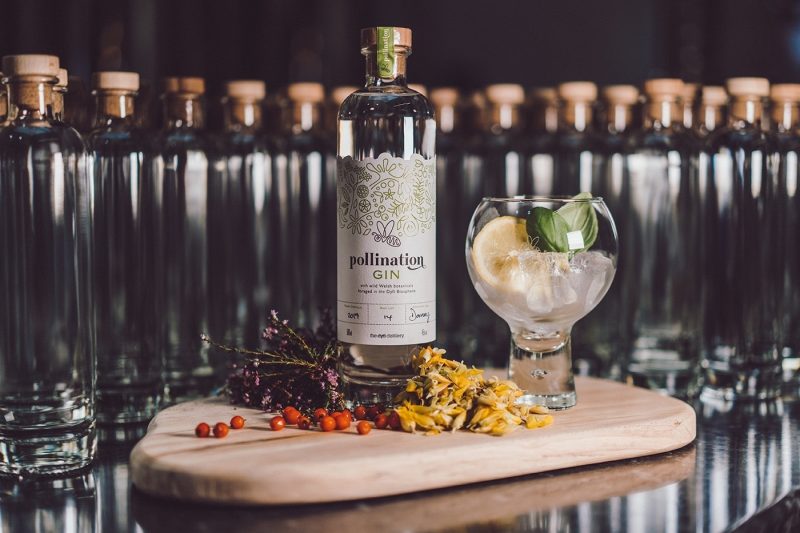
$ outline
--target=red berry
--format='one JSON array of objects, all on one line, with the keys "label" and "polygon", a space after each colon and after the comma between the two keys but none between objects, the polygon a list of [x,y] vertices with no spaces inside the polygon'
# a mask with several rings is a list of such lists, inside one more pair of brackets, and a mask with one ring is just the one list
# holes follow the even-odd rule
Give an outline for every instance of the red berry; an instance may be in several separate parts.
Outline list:
[{"label": "red berry", "polygon": [[371,431],[371,427],[368,421],[362,420],[356,425],[357,432],[361,435],[365,435],[369,433]]},{"label": "red berry", "polygon": [[401,423],[400,418],[396,411],[392,410],[388,418],[388,422],[391,429],[396,430],[401,428]]},{"label": "red berry", "polygon": [[336,427],[336,421],[333,417],[329,416],[324,416],[319,420],[321,430],[324,432],[328,432],[333,431]]},{"label": "red berry", "polygon": [[323,417],[328,416],[328,412],[326,409],[322,408],[317,408],[314,412],[314,419],[319,422]]},{"label": "red berry", "polygon": [[337,414],[339,415],[334,415],[333,417],[336,423],[336,430],[344,430],[349,428],[351,424],[351,420],[348,416],[342,413]]},{"label": "red berry", "polygon": [[375,418],[381,411],[378,405],[373,405],[368,408],[367,407],[366,415],[366,419],[370,420],[374,420]]},{"label": "red berry", "polygon": [[288,406],[283,409],[282,413],[284,416],[289,413],[297,411],[298,410],[294,407],[292,406]]},{"label": "red berry", "polygon": [[302,415],[298,410],[292,410],[284,413],[284,418],[287,425],[293,425],[297,424]]},{"label": "red berry", "polygon": [[389,421],[387,416],[384,414],[380,414],[374,419],[375,427],[378,429],[385,429],[387,426]]},{"label": "red berry", "polygon": [[297,425],[299,429],[307,430],[311,428],[311,420],[307,417],[303,416],[298,420]]},{"label": "red berry", "polygon": [[196,436],[200,438],[205,438],[210,435],[211,429],[209,425],[205,422],[201,422],[196,426],[195,431]]},{"label": "red berry", "polygon": [[214,427],[213,431],[215,438],[223,438],[228,435],[229,431],[229,426],[222,422],[218,422]]},{"label": "red berry", "polygon": [[245,419],[241,416],[237,415],[233,417],[232,418],[230,422],[230,427],[234,429],[241,429],[243,428],[245,424]]},{"label": "red berry", "polygon": [[273,431],[279,431],[285,428],[286,422],[282,416],[274,416],[270,421],[270,426]]},{"label": "red berry", "polygon": [[353,412],[354,415],[357,420],[365,420],[367,411],[365,407],[361,405],[360,405],[356,407],[355,408]]}]

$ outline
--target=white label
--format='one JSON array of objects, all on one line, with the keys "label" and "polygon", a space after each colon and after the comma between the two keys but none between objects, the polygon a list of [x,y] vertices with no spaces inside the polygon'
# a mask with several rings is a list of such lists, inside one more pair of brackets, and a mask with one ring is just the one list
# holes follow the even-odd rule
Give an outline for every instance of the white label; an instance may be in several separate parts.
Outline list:
[{"label": "white label", "polygon": [[337,318],[339,340],[346,343],[376,345],[407,345],[427,343],[435,340],[436,250],[435,236],[436,230],[435,208],[436,201],[435,158],[426,159],[415,153],[408,160],[383,154],[374,159],[355,160],[350,157],[337,159],[337,269],[338,295]]}]

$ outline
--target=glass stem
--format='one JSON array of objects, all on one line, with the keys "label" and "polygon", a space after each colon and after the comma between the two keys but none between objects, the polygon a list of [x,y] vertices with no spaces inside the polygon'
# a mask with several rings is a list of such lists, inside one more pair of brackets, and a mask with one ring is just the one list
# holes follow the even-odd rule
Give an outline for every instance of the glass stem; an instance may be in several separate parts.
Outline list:
[{"label": "glass stem", "polygon": [[511,348],[509,368],[509,377],[526,392],[518,401],[522,403],[543,405],[552,409],[564,409],[574,406],[576,401],[571,355],[571,330],[559,331],[547,334],[540,334],[528,330],[511,328]]}]

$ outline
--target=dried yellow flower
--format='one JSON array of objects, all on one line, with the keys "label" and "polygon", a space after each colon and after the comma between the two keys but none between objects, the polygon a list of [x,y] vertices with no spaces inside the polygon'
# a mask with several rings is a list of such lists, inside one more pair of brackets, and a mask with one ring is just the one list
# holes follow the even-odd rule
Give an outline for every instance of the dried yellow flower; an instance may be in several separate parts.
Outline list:
[{"label": "dried yellow flower", "polygon": [[474,432],[500,436],[523,425],[529,429],[544,427],[553,423],[553,418],[546,407],[538,405],[532,406],[517,404],[516,400],[524,393],[514,382],[495,379],[485,379],[482,370],[467,367],[464,363],[444,358],[445,350],[428,347],[419,352],[411,361],[418,374],[409,380],[405,389],[395,399],[395,409],[400,419],[402,427],[406,432],[422,432],[429,435],[464,428]]}]

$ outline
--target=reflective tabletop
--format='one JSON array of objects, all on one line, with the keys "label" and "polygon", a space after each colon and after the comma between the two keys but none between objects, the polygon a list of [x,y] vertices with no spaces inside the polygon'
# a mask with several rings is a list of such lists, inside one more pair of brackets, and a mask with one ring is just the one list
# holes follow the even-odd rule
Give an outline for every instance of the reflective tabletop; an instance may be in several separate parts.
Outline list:
[{"label": "reflective tabletop", "polygon": [[661,455],[396,497],[323,505],[262,508],[217,507],[157,499],[139,492],[129,481],[128,457],[133,444],[101,444],[95,466],[80,475],[58,480],[25,480],[0,479],[0,532],[166,531],[385,531],[594,531],[800,531],[800,402],[710,405],[697,402],[698,434],[696,442],[679,450]]}]

